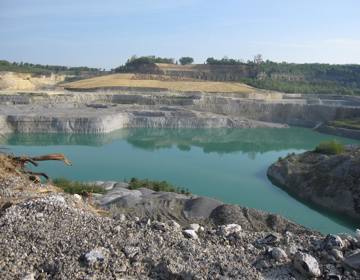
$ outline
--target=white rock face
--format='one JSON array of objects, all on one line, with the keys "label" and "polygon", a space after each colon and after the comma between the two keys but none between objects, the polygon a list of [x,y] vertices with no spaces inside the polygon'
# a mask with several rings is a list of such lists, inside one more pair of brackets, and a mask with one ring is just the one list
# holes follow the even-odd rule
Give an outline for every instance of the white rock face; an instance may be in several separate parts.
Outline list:
[{"label": "white rock face", "polygon": [[293,263],[295,268],[304,276],[307,277],[317,277],[321,276],[321,273],[318,262],[315,258],[308,254],[300,252],[298,252],[294,257]]}]

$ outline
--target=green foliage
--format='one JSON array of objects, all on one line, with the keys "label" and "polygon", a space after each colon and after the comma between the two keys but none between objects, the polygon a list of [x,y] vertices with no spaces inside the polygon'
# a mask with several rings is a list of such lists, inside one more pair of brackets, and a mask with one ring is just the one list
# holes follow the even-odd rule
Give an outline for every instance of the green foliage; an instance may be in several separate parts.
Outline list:
[{"label": "green foliage", "polygon": [[161,63],[174,64],[174,59],[172,58],[165,58],[153,56],[143,56],[139,57],[135,56],[132,56],[125,64],[114,69],[112,70],[115,72],[128,72],[135,71],[139,69],[139,67],[146,65],[153,65],[156,63]]},{"label": "green foliage", "polygon": [[15,62],[11,62],[4,60],[0,60],[0,71],[8,71],[15,72],[28,73],[42,75],[49,75],[52,73],[58,73],[70,75],[77,75],[83,72],[101,72],[101,69],[96,68],[82,67],[72,67],[53,65],[46,65],[27,63],[20,62],[20,63]]},{"label": "green foliage", "polygon": [[216,59],[212,57],[208,57],[210,58],[207,58],[206,63],[210,65],[244,65],[245,63],[244,61],[240,60],[232,59],[228,59],[230,58],[225,57],[221,59]]},{"label": "green foliage", "polygon": [[322,142],[315,148],[315,152],[325,154],[335,154],[333,155],[341,154],[343,151],[344,153],[344,145],[341,143],[335,140],[330,140],[332,141],[326,141]]},{"label": "green foliage", "polygon": [[179,60],[180,64],[183,65],[192,64],[194,61],[195,60],[191,57],[181,57]]},{"label": "green foliage", "polygon": [[136,178],[132,178],[129,183],[129,189],[133,189],[146,188],[151,189],[155,191],[174,192],[189,195],[190,193],[188,189],[186,189],[174,186],[171,184],[165,181],[151,181],[147,179],[142,180]]},{"label": "green foliage", "polygon": [[221,59],[215,59],[211,57],[206,60],[206,63],[210,65],[245,65],[249,67],[249,75],[244,76],[240,81],[252,86],[263,89],[280,91],[290,93],[304,93],[327,94],[360,95],[360,65],[341,65],[321,64],[315,63],[311,64],[279,63],[273,62],[268,60],[264,62],[261,55],[254,56],[254,61],[247,61],[246,63],[242,60],[225,58]]},{"label": "green foliage", "polygon": [[66,193],[84,195],[90,193],[105,193],[104,189],[98,186],[94,185],[90,185],[75,181],[71,181],[67,179],[63,178],[58,178],[53,180],[54,185],[60,188]]}]

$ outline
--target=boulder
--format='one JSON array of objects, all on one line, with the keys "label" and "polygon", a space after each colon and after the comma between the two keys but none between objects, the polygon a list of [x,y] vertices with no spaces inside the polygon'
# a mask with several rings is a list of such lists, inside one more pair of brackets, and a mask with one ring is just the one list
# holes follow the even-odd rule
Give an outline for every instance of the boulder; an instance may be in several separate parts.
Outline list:
[{"label": "boulder", "polygon": [[198,224],[192,223],[194,224],[190,224],[189,226],[189,229],[191,229],[195,231],[196,232],[198,232],[200,229],[202,227]]},{"label": "boulder", "polygon": [[196,230],[191,229],[187,229],[183,231],[184,236],[190,239],[192,239],[197,240],[198,238],[198,236],[196,232],[194,231]]},{"label": "boulder", "polygon": [[344,242],[339,235],[328,234],[325,238],[322,243],[322,248],[326,250],[339,249],[341,249],[340,250],[344,248]]},{"label": "boulder", "polygon": [[282,249],[278,247],[276,247],[271,250],[271,254],[272,258],[279,262],[284,261],[286,261],[288,257],[287,256],[286,252]]},{"label": "boulder", "polygon": [[237,224],[230,224],[226,225],[220,226],[220,234],[226,237],[227,237],[234,234],[239,234],[242,230],[241,226]]},{"label": "boulder", "polygon": [[319,264],[316,259],[312,256],[308,254],[300,252],[297,252],[294,257],[293,262],[294,268],[300,272],[304,277],[317,277],[321,276],[321,272],[319,266]]},{"label": "boulder", "polygon": [[357,251],[353,253],[346,257],[345,256],[344,262],[345,264],[354,269],[360,271],[360,252]]},{"label": "boulder", "polygon": [[198,197],[196,198],[190,199],[185,203],[183,211],[184,215],[189,219],[207,219],[215,208],[223,204],[222,202],[211,198],[203,197]]}]

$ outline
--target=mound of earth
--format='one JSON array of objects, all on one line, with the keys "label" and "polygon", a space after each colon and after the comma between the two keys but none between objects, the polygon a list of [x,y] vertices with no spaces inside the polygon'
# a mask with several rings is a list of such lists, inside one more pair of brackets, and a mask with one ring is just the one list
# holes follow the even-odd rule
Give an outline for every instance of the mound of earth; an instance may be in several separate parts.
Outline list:
[{"label": "mound of earth", "polygon": [[343,153],[335,155],[312,152],[307,152],[298,155],[292,154],[270,166],[267,173],[269,178],[273,183],[299,198],[320,207],[346,216],[355,219],[360,220],[360,146],[347,146]]}]

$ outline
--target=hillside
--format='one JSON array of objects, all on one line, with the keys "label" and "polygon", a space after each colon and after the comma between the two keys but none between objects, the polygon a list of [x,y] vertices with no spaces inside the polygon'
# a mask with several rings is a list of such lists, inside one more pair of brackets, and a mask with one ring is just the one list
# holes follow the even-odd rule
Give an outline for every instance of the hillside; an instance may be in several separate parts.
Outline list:
[{"label": "hillside", "polygon": [[67,89],[78,89],[82,90],[85,89],[108,88],[120,87],[131,88],[141,88],[158,89],[185,92],[198,91],[205,92],[217,92],[240,93],[244,93],[261,92],[261,91],[246,85],[242,83],[226,82],[204,81],[184,78],[180,79],[173,78],[168,76],[158,75],[115,74],[114,74],[82,80],[64,84],[62,85]]},{"label": "hillside", "polygon": [[0,72],[0,90],[14,91],[21,90],[27,91],[28,90],[33,90],[54,89],[57,85],[57,84],[64,81],[66,77],[65,75],[57,74],[52,74],[48,76],[44,75],[37,75],[35,76],[30,73],[3,72]]},{"label": "hillside", "polygon": [[255,87],[270,90],[274,90],[289,93],[331,94],[354,95],[360,95],[360,65],[338,65],[313,63],[305,64],[288,63],[284,62],[280,63],[269,61],[263,61],[261,57],[256,61],[251,61],[245,62],[241,60],[231,59],[226,58],[220,59],[208,58],[205,64],[200,64],[180,65],[173,63],[161,63],[165,58],[149,57],[137,57],[129,59],[126,64],[115,69],[114,72],[156,74],[169,75],[173,77],[184,77],[214,81],[221,81],[242,82]]}]

